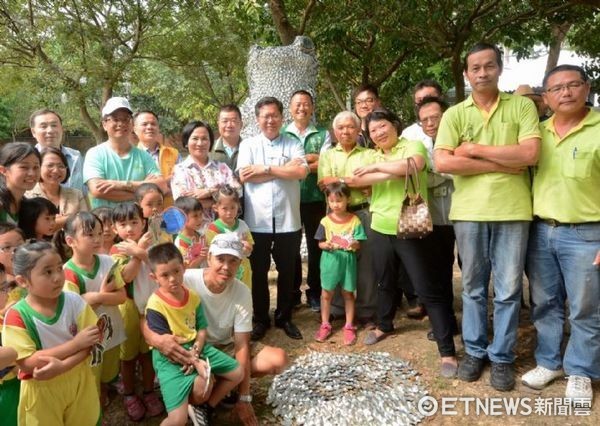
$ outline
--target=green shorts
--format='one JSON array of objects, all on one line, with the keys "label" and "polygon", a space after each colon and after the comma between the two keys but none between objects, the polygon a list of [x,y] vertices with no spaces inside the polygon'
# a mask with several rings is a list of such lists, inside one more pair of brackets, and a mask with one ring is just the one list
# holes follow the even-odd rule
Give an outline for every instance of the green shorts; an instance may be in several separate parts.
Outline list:
[{"label": "green shorts", "polygon": [[[194,381],[198,374],[194,369],[189,375],[184,375],[180,364],[173,363],[166,357],[157,350],[153,348],[152,352],[153,366],[159,379],[161,391],[166,409],[169,412],[180,406],[188,399],[192,389]],[[234,370],[238,367],[239,363],[234,359],[210,345],[206,343],[201,355],[209,360],[211,368],[211,372],[218,376],[219,375],[228,373]],[[184,348],[189,349],[193,345],[193,341],[183,344]]]},{"label": "green shorts", "polygon": [[357,264],[356,253],[350,251],[340,250],[327,251],[323,250],[321,254],[320,267],[321,273],[320,275],[322,288],[328,291],[333,291],[340,284],[342,289],[348,292],[352,292],[356,291],[357,273]]},{"label": "green shorts", "polygon": [[20,387],[20,380],[16,378],[13,378],[0,383],[0,411],[2,418],[2,425],[11,426],[17,426],[17,417],[19,401]]}]

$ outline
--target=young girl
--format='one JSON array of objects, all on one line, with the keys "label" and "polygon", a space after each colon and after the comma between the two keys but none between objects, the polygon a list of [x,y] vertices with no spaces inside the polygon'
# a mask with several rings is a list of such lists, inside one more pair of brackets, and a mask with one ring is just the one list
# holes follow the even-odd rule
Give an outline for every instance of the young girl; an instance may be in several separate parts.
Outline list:
[{"label": "young girl", "polygon": [[[2,413],[2,424],[8,426],[16,426],[18,423],[17,419],[18,411],[18,405],[20,389],[20,381],[17,377],[17,370],[16,366],[17,352],[11,347],[3,347],[0,332],[0,413]],[[2,289],[0,290],[1,295]]]},{"label": "young girl", "polygon": [[96,215],[100,220],[103,226],[102,243],[101,247],[97,253],[100,254],[109,254],[111,249],[116,242],[116,234],[113,226],[112,217],[113,209],[105,206],[106,207],[98,207],[91,212]]},{"label": "young girl", "polygon": [[175,202],[175,206],[184,212],[186,216],[186,222],[183,229],[177,236],[174,243],[180,251],[184,259],[184,264],[185,268],[200,268],[206,266],[206,262],[208,247],[203,230],[204,230],[205,217],[202,205],[195,197],[187,196],[181,196]]},{"label": "young girl", "polygon": [[355,303],[354,294],[356,290],[356,252],[360,247],[360,240],[366,240],[366,235],[363,227],[358,217],[346,210],[351,190],[343,183],[333,183],[325,187],[325,192],[330,213],[322,219],[315,235],[315,239],[319,240],[319,247],[323,250],[320,263],[322,289],[321,302],[321,325],[314,338],[319,342],[323,342],[331,335],[331,326],[329,319],[331,302],[336,286],[341,285],[345,305],[346,323],[343,329],[343,341],[345,345],[355,344],[356,338],[356,329],[353,324]]},{"label": "young girl", "polygon": [[[142,210],[136,203],[126,202],[116,206],[113,211],[113,223],[114,229],[121,241],[110,250],[114,260],[120,264],[122,277],[126,284],[127,300],[119,307],[124,323],[127,338],[121,345],[120,355],[121,361],[121,373],[123,384],[124,402],[129,417],[134,421],[140,421],[147,413],[152,417],[161,414],[164,410],[164,406],[154,391],[154,372],[149,348],[142,336],[140,326],[140,318],[144,313],[147,301],[151,294],[157,289],[157,285],[151,280],[150,275],[151,270],[147,262],[147,251],[152,244],[152,235],[148,232],[144,233],[146,222],[143,216]],[[143,393],[143,398],[138,397],[135,393],[135,373],[138,358],[141,364]]]},{"label": "young girl", "polygon": [[101,365],[94,369],[97,384],[101,390],[100,398],[102,409],[108,404],[108,384],[118,377],[120,369],[120,345],[125,339],[125,332],[122,318],[118,306],[126,301],[126,294],[123,281],[119,270],[113,267],[115,262],[110,256],[102,254],[96,254],[101,247],[102,239],[102,224],[99,218],[88,212],[82,211],[70,216],[65,224],[64,231],[65,242],[71,248],[73,255],[64,266],[65,275],[66,279],[64,289],[81,295],[86,302],[92,307],[97,315],[105,314],[110,318],[112,327],[112,336],[106,343]]},{"label": "young girl", "polygon": [[13,268],[13,255],[17,248],[25,242],[24,233],[12,223],[0,222],[0,264],[4,271],[4,277],[0,282],[3,286],[0,290],[0,328],[3,324],[4,316],[10,307],[26,296],[26,290],[18,285],[15,280]]},{"label": "young girl", "polygon": [[142,183],[136,190],[134,195],[137,203],[142,209],[144,219],[146,219],[146,225],[145,232],[150,231],[153,238],[152,245],[168,242],[172,242],[172,237],[159,227],[162,221],[161,214],[164,209],[164,197],[162,192],[156,184],[152,183]]},{"label": "young girl", "polygon": [[19,219],[19,227],[23,230],[26,239],[47,240],[51,240],[56,231],[56,217],[58,214],[58,208],[50,201],[41,197],[36,197],[29,199],[24,199],[22,203]]},{"label": "young girl", "polygon": [[19,213],[21,206],[21,202],[26,191],[31,190],[39,180],[40,176],[40,154],[33,146],[27,143],[19,142],[5,144],[0,150],[0,222],[9,222],[16,225],[19,220]]},{"label": "young girl", "polygon": [[22,245],[15,253],[13,266],[17,282],[28,290],[28,295],[9,310],[6,316],[2,336],[4,344],[16,350],[21,384],[18,412],[19,425],[95,425],[100,415],[97,390],[89,360],[90,348],[101,339],[96,316],[91,308],[79,295],[62,291],[65,277],[60,256],[49,242],[35,242]]},{"label": "young girl", "polygon": [[251,266],[248,257],[252,252],[254,242],[250,230],[245,222],[238,218],[240,207],[240,200],[239,193],[229,185],[225,185],[220,187],[214,195],[215,203],[213,206],[218,218],[208,226],[206,233],[207,246],[209,246],[215,235],[227,232],[233,232],[237,234],[244,247],[243,253],[245,257],[242,261],[238,270],[237,277],[239,279],[251,289],[252,283],[252,275]]}]

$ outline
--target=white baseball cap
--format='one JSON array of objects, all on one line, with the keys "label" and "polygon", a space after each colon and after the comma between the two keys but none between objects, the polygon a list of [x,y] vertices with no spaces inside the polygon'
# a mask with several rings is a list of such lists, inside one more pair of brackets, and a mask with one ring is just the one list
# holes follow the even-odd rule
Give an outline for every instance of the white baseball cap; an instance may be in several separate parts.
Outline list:
[{"label": "white baseball cap", "polygon": [[214,256],[225,254],[229,254],[243,260],[243,245],[236,233],[231,232],[227,232],[222,234],[217,234],[212,241],[208,252]]},{"label": "white baseball cap", "polygon": [[102,110],[102,117],[106,117],[114,112],[119,109],[127,109],[130,113],[134,113],[133,112],[129,103],[129,102],[126,98],[122,97],[111,97],[106,103]]}]

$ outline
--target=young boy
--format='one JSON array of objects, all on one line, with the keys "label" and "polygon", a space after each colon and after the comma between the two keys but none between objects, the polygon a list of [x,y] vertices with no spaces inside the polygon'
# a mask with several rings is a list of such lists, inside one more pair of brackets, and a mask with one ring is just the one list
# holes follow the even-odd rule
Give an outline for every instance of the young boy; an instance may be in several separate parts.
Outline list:
[{"label": "young boy", "polygon": [[[184,263],[182,255],[174,244],[166,243],[152,247],[148,253],[148,261],[152,271],[150,276],[159,286],[158,290],[149,297],[146,309],[146,319],[149,329],[158,334],[169,334],[177,336],[184,341],[183,347],[192,352],[194,359],[193,364],[181,366],[173,363],[156,349],[152,351],[153,364],[161,385],[161,390],[168,415],[162,425],[186,425],[188,413],[188,402],[194,405],[205,404],[201,409],[208,417],[212,409],[225,395],[242,381],[244,374],[238,362],[209,344],[205,344],[207,323],[199,295],[194,291],[183,286]],[[210,368],[220,378],[211,390]]]},{"label": "young boy", "polygon": [[200,230],[204,228],[204,216],[202,204],[196,198],[184,196],[186,197],[179,197],[175,202],[175,206],[181,210],[186,214],[186,222],[182,231],[177,236],[174,243],[181,253],[184,259],[185,269],[206,267],[207,248],[204,233]]}]

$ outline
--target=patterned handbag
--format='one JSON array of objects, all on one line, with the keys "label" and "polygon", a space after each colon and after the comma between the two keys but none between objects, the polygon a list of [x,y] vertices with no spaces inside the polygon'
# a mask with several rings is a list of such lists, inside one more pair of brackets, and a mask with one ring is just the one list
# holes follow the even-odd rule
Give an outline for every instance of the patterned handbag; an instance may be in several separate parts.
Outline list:
[{"label": "patterned handbag", "polygon": [[[407,159],[407,165],[405,177],[405,197],[402,204],[397,226],[397,237],[400,239],[408,239],[423,238],[428,235],[433,231],[433,225],[431,216],[426,202],[421,195],[417,166],[413,158],[411,157]],[[412,194],[409,190],[409,181],[412,188]],[[414,175],[409,172],[414,168]]]}]

